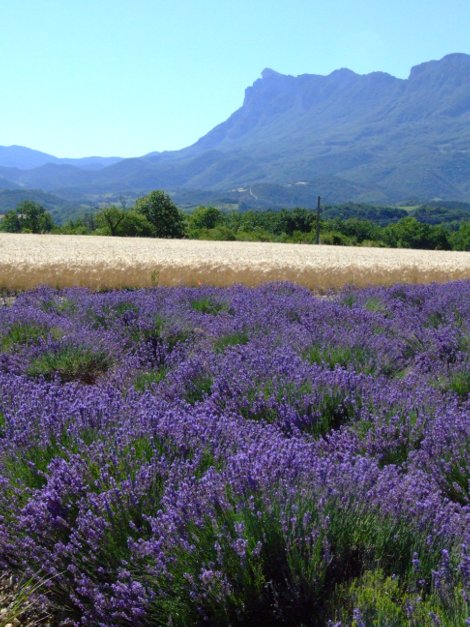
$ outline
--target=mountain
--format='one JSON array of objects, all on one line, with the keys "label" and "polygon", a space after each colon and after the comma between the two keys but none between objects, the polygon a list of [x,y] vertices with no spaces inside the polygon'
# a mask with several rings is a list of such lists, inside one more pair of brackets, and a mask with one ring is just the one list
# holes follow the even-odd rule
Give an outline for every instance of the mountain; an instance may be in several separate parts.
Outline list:
[{"label": "mountain", "polygon": [[99,169],[114,164],[122,159],[118,157],[88,157],[75,159],[69,158],[59,158],[43,152],[20,146],[0,146],[0,167],[15,168],[22,170],[28,170],[48,164],[66,165],[70,165],[89,170]]},{"label": "mountain", "polygon": [[[263,181],[284,184],[324,177],[326,182],[358,185],[357,196],[395,201],[410,197],[468,199],[470,194],[470,55],[455,54],[413,68],[408,79],[403,80],[378,72],[362,76],[346,69],[338,70],[327,76],[305,75],[292,78],[266,69],[260,79],[247,89],[243,106],[228,119],[186,150],[187,160],[212,156],[214,164],[199,172],[196,182],[199,187],[208,187],[245,184]],[[241,164],[248,165],[249,172],[241,171]],[[328,195],[328,186],[322,192]]]},{"label": "mountain", "polygon": [[[176,201],[199,202],[199,198],[215,198],[214,202],[252,206],[313,205],[318,193],[328,202],[353,201],[384,203],[397,203],[412,199],[417,202],[439,199],[470,201],[470,56],[457,53],[413,67],[407,79],[399,79],[383,72],[360,75],[348,69],[339,69],[326,76],[308,74],[289,76],[268,69],[246,90],[243,105],[226,120],[189,147],[178,151],[149,154],[137,159],[124,159],[92,171],[70,160],[49,161],[25,170],[12,158],[8,163],[0,158],[0,179],[21,187],[39,187],[69,200],[84,198],[90,201],[119,194],[131,197],[159,187],[172,192]],[[40,152],[34,159],[45,159]]]}]

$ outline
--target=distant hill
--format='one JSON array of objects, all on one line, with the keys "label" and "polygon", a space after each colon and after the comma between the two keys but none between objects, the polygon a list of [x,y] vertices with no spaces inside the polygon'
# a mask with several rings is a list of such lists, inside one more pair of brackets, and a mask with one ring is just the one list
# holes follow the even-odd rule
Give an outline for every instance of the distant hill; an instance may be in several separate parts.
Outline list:
[{"label": "distant hill", "polygon": [[246,91],[243,106],[190,147],[174,152],[151,153],[141,158],[118,160],[110,164],[100,161],[46,159],[47,155],[14,147],[0,150],[0,188],[10,181],[13,186],[40,188],[69,200],[97,201],[116,196],[134,197],[160,187],[173,194],[175,201],[190,204],[201,198],[212,198],[213,202],[244,207],[293,206],[313,206],[318,193],[328,203],[347,201],[390,204],[412,200],[416,205],[435,200],[470,202],[470,56],[457,53],[413,67],[408,79],[399,79],[382,72],[359,75],[347,69],[336,70],[327,76],[314,75],[286,76],[269,69]]},{"label": "distant hill", "polygon": [[410,211],[410,215],[422,222],[430,224],[440,224],[444,223],[457,225],[463,221],[470,221],[470,203],[446,202],[431,202],[416,208]]},{"label": "distant hill", "polygon": [[0,215],[16,208],[19,204],[25,201],[30,201],[37,202],[50,212],[55,222],[59,224],[69,219],[77,216],[93,208],[88,206],[82,206],[77,203],[70,202],[55,195],[36,189],[9,189],[11,190],[0,189]]},{"label": "distant hill", "polygon": [[122,159],[118,157],[89,157],[73,159],[69,158],[59,158],[52,155],[25,147],[16,146],[0,146],[0,167],[15,168],[22,170],[28,170],[52,163],[60,165],[70,165],[89,170],[99,169],[114,164]]}]

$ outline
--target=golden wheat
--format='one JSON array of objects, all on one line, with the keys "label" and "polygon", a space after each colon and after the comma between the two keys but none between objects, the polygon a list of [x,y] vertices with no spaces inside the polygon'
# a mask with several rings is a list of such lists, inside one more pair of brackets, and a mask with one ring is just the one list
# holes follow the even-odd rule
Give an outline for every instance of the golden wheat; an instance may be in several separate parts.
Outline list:
[{"label": "golden wheat", "polygon": [[470,279],[470,252],[425,251],[417,250],[238,242],[224,242],[81,236],[19,234],[0,234],[0,287],[15,290],[29,289],[41,285],[56,287],[85,286],[95,290],[128,287],[145,287],[155,285],[206,285],[221,286],[236,284],[252,286],[271,281],[291,281],[317,291],[322,291],[348,284],[362,286],[377,284],[442,282],[458,279]]}]

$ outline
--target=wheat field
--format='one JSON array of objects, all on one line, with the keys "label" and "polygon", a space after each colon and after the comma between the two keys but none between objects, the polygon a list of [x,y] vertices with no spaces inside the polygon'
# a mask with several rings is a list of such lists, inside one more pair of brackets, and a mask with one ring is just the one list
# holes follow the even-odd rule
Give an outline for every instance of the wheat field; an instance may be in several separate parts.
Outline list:
[{"label": "wheat field", "polygon": [[234,284],[253,286],[272,281],[290,281],[319,292],[349,284],[355,286],[440,282],[470,278],[470,252],[425,251],[419,250],[240,242],[218,242],[194,240],[172,240],[86,236],[17,234],[2,233],[0,237],[0,289],[23,290],[46,284],[53,287],[84,286],[94,290],[156,286],[201,285],[224,286]]}]

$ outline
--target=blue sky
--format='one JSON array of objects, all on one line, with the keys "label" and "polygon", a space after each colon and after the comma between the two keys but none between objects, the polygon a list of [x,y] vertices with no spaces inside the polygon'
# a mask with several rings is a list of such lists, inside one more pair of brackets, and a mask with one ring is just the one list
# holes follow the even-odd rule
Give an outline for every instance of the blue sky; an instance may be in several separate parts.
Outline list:
[{"label": "blue sky", "polygon": [[470,0],[75,0],[0,0],[0,145],[23,145],[61,156],[103,155],[138,156],[154,150],[172,150],[190,145],[242,105],[245,88],[252,84],[265,66],[287,74],[325,74],[345,66],[359,73],[381,70],[406,79],[412,66],[454,52],[470,53]]}]

